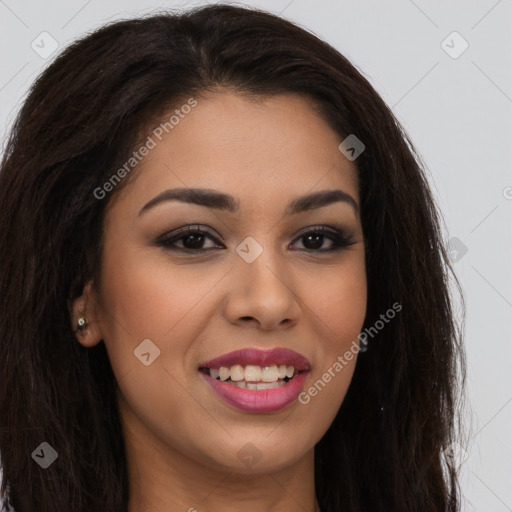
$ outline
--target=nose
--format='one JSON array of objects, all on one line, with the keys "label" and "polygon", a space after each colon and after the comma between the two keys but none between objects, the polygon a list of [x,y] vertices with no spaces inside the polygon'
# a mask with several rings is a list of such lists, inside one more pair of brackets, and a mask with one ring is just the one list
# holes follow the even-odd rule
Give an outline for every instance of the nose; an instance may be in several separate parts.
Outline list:
[{"label": "nose", "polygon": [[268,257],[268,252],[264,251],[252,264],[240,260],[230,277],[229,293],[225,309],[225,314],[229,322],[243,326],[254,326],[264,330],[273,330],[279,328],[289,328],[297,323],[302,311],[291,273],[284,268],[284,264],[277,264],[276,259]]}]

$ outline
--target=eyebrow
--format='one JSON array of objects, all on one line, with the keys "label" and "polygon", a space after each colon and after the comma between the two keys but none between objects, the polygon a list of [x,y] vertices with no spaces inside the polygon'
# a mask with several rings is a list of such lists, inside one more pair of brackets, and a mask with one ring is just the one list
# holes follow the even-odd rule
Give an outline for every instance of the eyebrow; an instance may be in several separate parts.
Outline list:
[{"label": "eyebrow", "polygon": [[[139,212],[139,216],[161,203],[173,200],[196,205],[228,211],[234,213],[238,211],[240,205],[240,201],[231,195],[211,189],[187,188],[178,188],[176,189],[169,189],[162,192],[145,204]],[[339,189],[335,189],[316,192],[295,198],[289,203],[285,211],[285,215],[292,215],[319,208],[338,202],[343,202],[349,204],[353,209],[358,217],[359,213],[359,206],[352,196],[345,192]]]}]

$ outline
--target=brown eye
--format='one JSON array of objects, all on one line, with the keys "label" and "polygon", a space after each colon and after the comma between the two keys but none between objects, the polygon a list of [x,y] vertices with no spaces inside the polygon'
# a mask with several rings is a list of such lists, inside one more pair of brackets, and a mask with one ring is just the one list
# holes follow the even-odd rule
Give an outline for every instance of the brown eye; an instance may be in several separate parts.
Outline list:
[{"label": "brown eye", "polygon": [[[161,237],[154,243],[159,246],[163,247],[170,250],[174,250],[186,252],[203,252],[212,249],[203,247],[206,239],[217,241],[217,239],[210,233],[199,228],[199,226],[188,226],[188,227],[172,232]],[[176,244],[180,242],[181,246]]]},{"label": "brown eye", "polygon": [[[350,236],[345,235],[343,232],[323,226],[315,228],[301,234],[296,240],[303,240],[304,250],[323,253],[337,251],[354,244],[355,243]],[[327,248],[321,249],[326,239],[330,239],[332,242],[331,246]]]}]

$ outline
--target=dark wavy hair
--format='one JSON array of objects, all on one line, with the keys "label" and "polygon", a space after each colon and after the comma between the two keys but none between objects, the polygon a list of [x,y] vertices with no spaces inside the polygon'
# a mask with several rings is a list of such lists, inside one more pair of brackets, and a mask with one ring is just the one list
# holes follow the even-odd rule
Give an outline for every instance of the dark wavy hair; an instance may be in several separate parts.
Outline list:
[{"label": "dark wavy hair", "polygon": [[[362,223],[366,249],[368,302],[364,328],[372,326],[393,303],[400,302],[403,310],[370,341],[366,352],[359,355],[352,382],[335,420],[315,448],[315,480],[317,497],[323,512],[454,512],[460,508],[458,473],[444,451],[455,441],[462,421],[458,413],[465,387],[465,356],[462,343],[463,321],[459,322],[451,293],[451,283],[462,294],[445,249],[442,219],[429,188],[423,161],[394,115],[365,78],[343,55],[308,31],[277,16],[259,10],[219,4],[180,13],[163,12],[107,24],[68,46],[35,81],[16,119],[6,144],[0,172],[0,428],[4,500],[18,512],[126,512],[129,493],[125,450],[115,392],[116,383],[103,342],[88,350],[76,341],[70,321],[69,304],[100,269],[104,212],[128,178],[107,199],[99,200],[93,194],[132,153],[142,134],[185,98],[221,88],[256,98],[294,92],[315,103],[319,113],[341,139],[354,133],[367,147],[355,162],[359,174]],[[58,460],[44,471],[30,456],[44,440],[58,451]]]}]

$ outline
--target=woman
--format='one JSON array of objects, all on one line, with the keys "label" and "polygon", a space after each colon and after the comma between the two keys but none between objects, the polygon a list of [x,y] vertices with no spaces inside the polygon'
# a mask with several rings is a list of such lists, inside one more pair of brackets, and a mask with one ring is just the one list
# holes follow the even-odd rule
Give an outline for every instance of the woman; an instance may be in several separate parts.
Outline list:
[{"label": "woman", "polygon": [[179,15],[163,14],[109,24],[68,47],[36,81],[15,123],[1,167],[0,311],[2,377],[0,405],[4,500],[18,512],[47,511],[289,510],[320,511],[459,511],[457,472],[445,454],[454,441],[458,384],[463,385],[464,356],[448,290],[451,269],[443,245],[439,216],[418,159],[403,129],[365,78],[337,51],[308,32],[274,15],[251,9],[216,4]]}]

